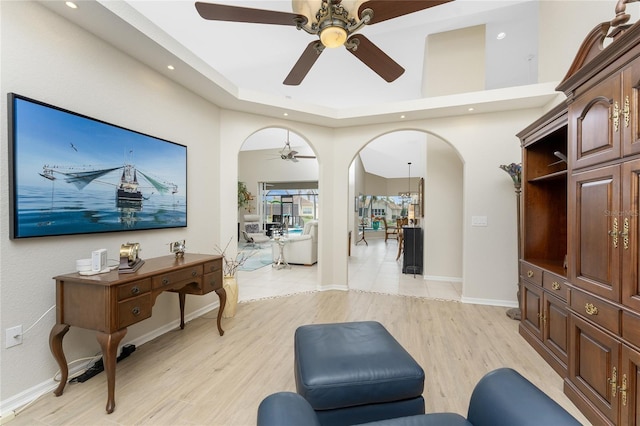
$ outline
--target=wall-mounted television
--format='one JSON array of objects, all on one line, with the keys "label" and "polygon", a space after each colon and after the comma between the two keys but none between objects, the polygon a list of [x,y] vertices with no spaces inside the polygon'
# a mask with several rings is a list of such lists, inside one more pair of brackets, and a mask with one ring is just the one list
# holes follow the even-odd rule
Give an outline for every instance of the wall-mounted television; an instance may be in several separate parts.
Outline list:
[{"label": "wall-mounted television", "polygon": [[8,96],[9,127],[10,229],[12,239],[35,237],[186,227],[187,223],[187,146],[147,135],[22,96],[10,92]]}]

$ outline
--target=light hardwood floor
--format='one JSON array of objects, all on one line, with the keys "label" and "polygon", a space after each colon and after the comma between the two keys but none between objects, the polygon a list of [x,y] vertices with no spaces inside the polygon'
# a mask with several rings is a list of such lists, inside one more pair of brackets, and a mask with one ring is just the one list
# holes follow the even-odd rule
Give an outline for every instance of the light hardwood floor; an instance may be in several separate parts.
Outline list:
[{"label": "light hardwood floor", "polygon": [[[189,322],[183,331],[175,330],[139,347],[130,357],[117,364],[116,409],[112,415],[105,414],[106,378],[101,374],[82,384],[67,385],[64,395],[57,398],[48,393],[17,415],[10,425],[197,425],[255,425],[257,407],[262,399],[271,393],[284,390],[295,391],[293,372],[293,332],[301,324],[369,320],[379,320],[413,356],[425,370],[425,399],[427,412],[450,411],[466,414],[468,400],[474,385],[486,372],[505,365],[514,368],[538,386],[585,424],[589,424],[562,392],[562,380],[517,333],[518,323],[505,316],[506,308],[466,304],[414,296],[386,294],[361,290],[316,292],[308,285],[292,290],[304,293],[243,302],[238,307],[236,317],[224,320],[225,336],[218,336],[215,325],[215,311]],[[295,267],[277,272],[312,275],[312,268]],[[277,282],[264,279],[267,288]],[[267,276],[273,272],[269,266],[263,273]]]}]

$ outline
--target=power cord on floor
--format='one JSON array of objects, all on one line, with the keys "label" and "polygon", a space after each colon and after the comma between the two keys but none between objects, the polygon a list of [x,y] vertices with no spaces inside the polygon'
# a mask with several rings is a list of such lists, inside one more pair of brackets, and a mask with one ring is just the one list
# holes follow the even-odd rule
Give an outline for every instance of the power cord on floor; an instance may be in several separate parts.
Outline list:
[{"label": "power cord on floor", "polygon": [[[69,380],[69,383],[82,383],[96,375],[104,370],[104,366],[102,356],[92,366],[85,370],[85,372]],[[121,354],[117,357],[116,362],[120,362],[122,360],[126,358],[136,350],[135,345],[127,344],[122,349]]]}]

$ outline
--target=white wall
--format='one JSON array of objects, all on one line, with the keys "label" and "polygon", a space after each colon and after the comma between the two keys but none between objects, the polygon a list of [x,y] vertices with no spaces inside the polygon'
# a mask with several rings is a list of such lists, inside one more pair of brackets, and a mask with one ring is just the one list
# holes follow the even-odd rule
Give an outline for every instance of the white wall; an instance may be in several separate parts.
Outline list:
[{"label": "white wall", "polygon": [[463,229],[463,165],[456,151],[449,144],[432,137],[428,142],[427,161],[427,174],[425,180],[425,219],[422,226],[425,230],[424,255],[424,274],[426,279],[434,279],[448,281],[456,281],[462,279]]},{"label": "white wall", "polygon": [[[188,146],[188,228],[168,230],[9,240],[8,163],[8,134],[3,129],[0,150],[1,162],[0,249],[0,305],[2,330],[21,324],[25,330],[55,303],[55,284],[53,276],[74,271],[76,259],[85,258],[95,249],[107,247],[110,257],[117,257],[121,243],[135,241],[141,244],[143,258],[169,254],[167,243],[185,238],[189,252],[211,252],[219,237],[219,188],[216,174],[219,168],[219,111],[216,107],[64,20],[34,2],[1,2],[1,52],[2,130],[7,122],[6,107],[7,92],[13,92],[128,128]],[[0,399],[4,400],[48,380],[58,368],[48,348],[48,334],[55,321],[54,309],[34,328],[26,334],[22,345],[7,349],[1,344],[1,376]],[[157,298],[151,319],[131,327],[122,343],[131,342],[179,318],[177,294],[166,293]],[[93,333],[73,327],[63,340],[68,360],[94,355],[100,351]],[[187,297],[187,313],[218,302],[217,296],[213,294],[201,297]]]}]

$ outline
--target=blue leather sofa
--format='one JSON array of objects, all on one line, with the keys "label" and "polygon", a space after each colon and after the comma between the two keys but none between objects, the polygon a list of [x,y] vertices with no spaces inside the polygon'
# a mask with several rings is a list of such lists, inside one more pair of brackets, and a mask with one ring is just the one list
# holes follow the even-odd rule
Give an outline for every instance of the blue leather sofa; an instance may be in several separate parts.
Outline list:
[{"label": "blue leather sofa", "polygon": [[[432,413],[402,417],[368,423],[369,426],[502,426],[548,426],[581,425],[578,421],[559,405],[529,381],[513,369],[501,368],[488,373],[476,385],[471,396],[467,417],[454,413]],[[257,426],[321,426],[316,413],[304,398],[296,393],[288,392],[279,392],[269,396],[262,401],[258,409]]]}]

